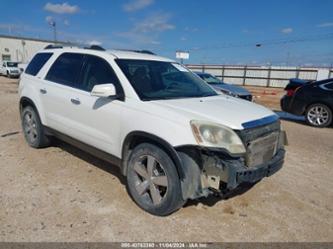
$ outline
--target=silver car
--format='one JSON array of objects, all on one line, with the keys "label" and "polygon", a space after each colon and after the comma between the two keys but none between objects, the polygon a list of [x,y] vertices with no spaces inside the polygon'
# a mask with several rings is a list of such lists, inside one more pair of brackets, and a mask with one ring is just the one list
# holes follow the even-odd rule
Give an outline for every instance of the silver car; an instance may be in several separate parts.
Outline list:
[{"label": "silver car", "polygon": [[195,72],[199,77],[209,84],[216,90],[223,93],[234,97],[238,97],[247,100],[252,101],[252,94],[246,89],[242,87],[230,84],[225,83],[216,77],[208,73],[196,72]]}]

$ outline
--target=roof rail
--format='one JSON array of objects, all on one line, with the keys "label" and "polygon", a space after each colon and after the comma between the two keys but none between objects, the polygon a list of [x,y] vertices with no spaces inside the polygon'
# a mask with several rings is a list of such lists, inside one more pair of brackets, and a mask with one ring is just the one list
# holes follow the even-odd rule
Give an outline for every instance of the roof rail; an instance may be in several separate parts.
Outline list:
[{"label": "roof rail", "polygon": [[98,45],[92,45],[89,47],[84,47],[84,49],[89,49],[101,51],[105,51],[106,50],[102,47]]},{"label": "roof rail", "polygon": [[53,49],[62,48],[64,47],[60,45],[56,45],[51,44],[47,45],[44,49]]},{"label": "roof rail", "polygon": [[125,51],[139,53],[154,55],[157,55],[151,51],[147,50],[138,50],[124,49],[118,49],[116,50]]},{"label": "roof rail", "polygon": [[137,52],[147,54],[155,55],[156,54],[149,50],[141,50]]}]

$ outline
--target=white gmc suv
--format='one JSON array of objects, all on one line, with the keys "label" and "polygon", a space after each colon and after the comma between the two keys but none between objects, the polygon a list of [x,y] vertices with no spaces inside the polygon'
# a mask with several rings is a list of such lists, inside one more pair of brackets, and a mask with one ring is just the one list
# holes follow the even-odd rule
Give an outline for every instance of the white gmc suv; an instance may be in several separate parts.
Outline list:
[{"label": "white gmc suv", "polygon": [[96,46],[89,48],[67,48],[49,46],[36,54],[21,77],[19,88],[22,126],[27,143],[35,148],[48,146],[53,135],[113,164],[119,166],[122,173],[127,179],[128,192],[136,203],[145,210],[155,215],[167,215],[182,207],[188,199],[194,199],[214,193],[222,193],[234,189],[243,183],[254,183],[273,174],[282,167],[285,153],[284,146],[285,134],[280,127],[280,122],[276,114],[260,105],[218,93],[201,79],[185,67],[172,60],[157,56],[148,51],[106,51]]}]

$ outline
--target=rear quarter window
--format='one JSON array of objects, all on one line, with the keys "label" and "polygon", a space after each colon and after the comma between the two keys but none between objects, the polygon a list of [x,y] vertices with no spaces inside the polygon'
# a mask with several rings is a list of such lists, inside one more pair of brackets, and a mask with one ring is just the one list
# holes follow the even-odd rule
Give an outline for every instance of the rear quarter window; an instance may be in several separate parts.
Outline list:
[{"label": "rear quarter window", "polygon": [[27,67],[25,71],[26,74],[33,75],[33,76],[37,75],[40,70],[53,54],[54,53],[39,53],[35,55]]},{"label": "rear quarter window", "polygon": [[325,85],[324,84],[325,88],[326,88],[330,90],[333,90],[333,82]]}]

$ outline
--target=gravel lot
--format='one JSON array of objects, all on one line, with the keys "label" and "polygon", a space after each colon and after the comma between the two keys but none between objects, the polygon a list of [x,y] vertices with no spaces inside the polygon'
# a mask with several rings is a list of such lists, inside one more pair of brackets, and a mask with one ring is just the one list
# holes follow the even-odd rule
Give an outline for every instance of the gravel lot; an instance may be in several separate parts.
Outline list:
[{"label": "gravel lot", "polygon": [[[74,147],[60,142],[49,148],[37,150],[28,147],[24,140],[20,127],[18,107],[17,82],[0,76],[0,241],[221,241],[333,241],[333,128],[317,129],[307,126],[300,121],[286,120],[282,122],[288,136],[290,144],[287,148],[286,162],[282,170],[271,177],[265,179],[243,194],[224,200],[213,197],[190,203],[185,207],[170,216],[162,218],[151,216],[137,207],[127,194],[123,179],[117,168],[82,152]],[[277,105],[282,90],[270,89],[250,88],[258,96],[256,100],[278,111]]]}]

